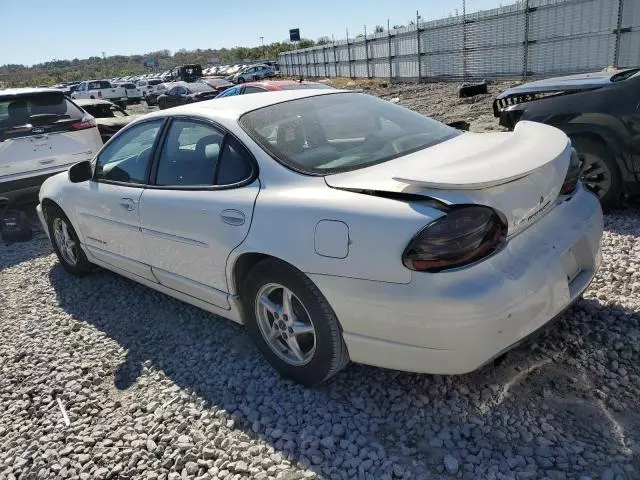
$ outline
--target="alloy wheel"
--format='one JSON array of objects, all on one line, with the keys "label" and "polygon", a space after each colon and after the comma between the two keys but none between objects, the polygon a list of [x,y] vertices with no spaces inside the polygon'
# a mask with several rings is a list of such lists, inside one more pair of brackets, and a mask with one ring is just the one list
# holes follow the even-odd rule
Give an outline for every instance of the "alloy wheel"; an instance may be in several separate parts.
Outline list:
[{"label": "alloy wheel", "polygon": [[261,334],[272,351],[285,362],[293,366],[302,366],[312,361],[316,348],[316,331],[312,320],[306,308],[297,296],[290,290],[282,285],[275,283],[263,285],[257,293],[255,305],[257,321]]},{"label": "alloy wheel", "polygon": [[69,265],[74,266],[78,263],[77,247],[76,243],[71,235],[67,224],[61,217],[56,217],[53,222],[54,239],[59,250],[63,258]]},{"label": "alloy wheel", "polygon": [[610,169],[603,159],[590,153],[584,153],[579,156],[582,162],[581,168],[582,170],[582,179],[587,189],[596,194],[599,198],[603,198],[611,188],[612,181],[612,177]]}]

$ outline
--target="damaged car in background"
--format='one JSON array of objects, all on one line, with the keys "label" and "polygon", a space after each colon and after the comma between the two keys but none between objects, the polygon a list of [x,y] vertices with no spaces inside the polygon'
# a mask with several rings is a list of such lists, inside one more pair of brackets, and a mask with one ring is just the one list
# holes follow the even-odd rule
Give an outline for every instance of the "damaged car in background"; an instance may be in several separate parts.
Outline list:
[{"label": "damaged car in background", "polygon": [[494,102],[494,115],[500,119],[500,124],[511,130],[522,120],[536,121],[557,127],[568,135],[581,160],[582,178],[587,188],[597,194],[604,208],[618,205],[624,196],[640,194],[640,68],[620,71],[582,74],[536,81],[508,89],[498,95]]},{"label": "damaged car in background", "polygon": [[118,106],[109,101],[96,99],[79,99],[74,102],[89,114],[94,117],[102,139],[105,143],[117,132],[136,118],[128,114]]},{"label": "damaged car in background", "polygon": [[195,102],[213,99],[219,94],[218,90],[210,86],[206,83],[196,82],[191,83],[183,82],[175,82],[167,86],[167,89],[157,97],[157,104],[160,109],[164,109]]},{"label": "damaged car in background", "polygon": [[40,191],[39,217],[65,270],[74,275],[86,275],[97,264],[150,287],[242,324],[265,357],[283,375],[310,386],[322,382],[353,362],[401,370],[442,374],[462,374],[480,367],[542,329],[582,295],[601,264],[602,212],[597,198],[579,183],[578,159],[563,131],[535,122],[520,121],[513,132],[465,133],[397,105],[361,92],[309,89],[227,97],[147,114],[126,127],[91,160],[76,164],[69,172],[47,180]]}]

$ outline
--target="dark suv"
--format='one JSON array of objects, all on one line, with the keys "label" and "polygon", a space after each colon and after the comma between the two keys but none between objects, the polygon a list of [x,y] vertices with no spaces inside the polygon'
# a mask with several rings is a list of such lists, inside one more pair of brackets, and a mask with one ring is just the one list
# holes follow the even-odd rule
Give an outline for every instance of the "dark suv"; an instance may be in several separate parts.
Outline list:
[{"label": "dark suv", "polygon": [[582,160],[583,180],[586,186],[599,196],[603,207],[610,207],[619,203],[623,195],[640,194],[640,68],[613,72],[600,72],[548,79],[529,83],[505,90],[495,99],[493,107],[495,116],[500,118],[500,124],[512,130],[520,120],[535,121],[552,125],[564,131],[570,138]]}]

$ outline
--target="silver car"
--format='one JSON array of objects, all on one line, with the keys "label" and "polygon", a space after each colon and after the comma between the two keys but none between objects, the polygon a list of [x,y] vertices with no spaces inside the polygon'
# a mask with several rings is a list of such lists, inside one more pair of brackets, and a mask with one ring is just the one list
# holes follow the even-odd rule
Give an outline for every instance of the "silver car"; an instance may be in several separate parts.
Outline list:
[{"label": "silver car", "polygon": [[262,64],[252,65],[240,70],[227,79],[235,83],[243,83],[249,81],[261,80],[267,78],[275,76],[275,70],[271,66]]}]

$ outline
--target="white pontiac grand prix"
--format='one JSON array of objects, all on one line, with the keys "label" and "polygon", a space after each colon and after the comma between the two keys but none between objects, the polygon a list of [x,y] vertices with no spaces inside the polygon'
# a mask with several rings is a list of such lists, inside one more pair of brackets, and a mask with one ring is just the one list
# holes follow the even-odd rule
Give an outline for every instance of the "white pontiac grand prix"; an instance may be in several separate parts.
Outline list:
[{"label": "white pontiac grand prix", "polygon": [[268,361],[282,374],[309,386],[330,378],[350,361],[415,372],[459,374],[474,370],[542,328],[581,295],[594,276],[601,260],[602,215],[598,200],[579,183],[579,161],[565,134],[553,127],[521,121],[513,133],[466,134],[417,113],[366,94],[333,90],[304,90],[224,98],[149,114],[128,125],[106,144],[92,162],[77,163],[70,171],[46,180],[40,192],[39,214],[63,267],[72,274],[84,275],[97,265],[244,325]]}]

